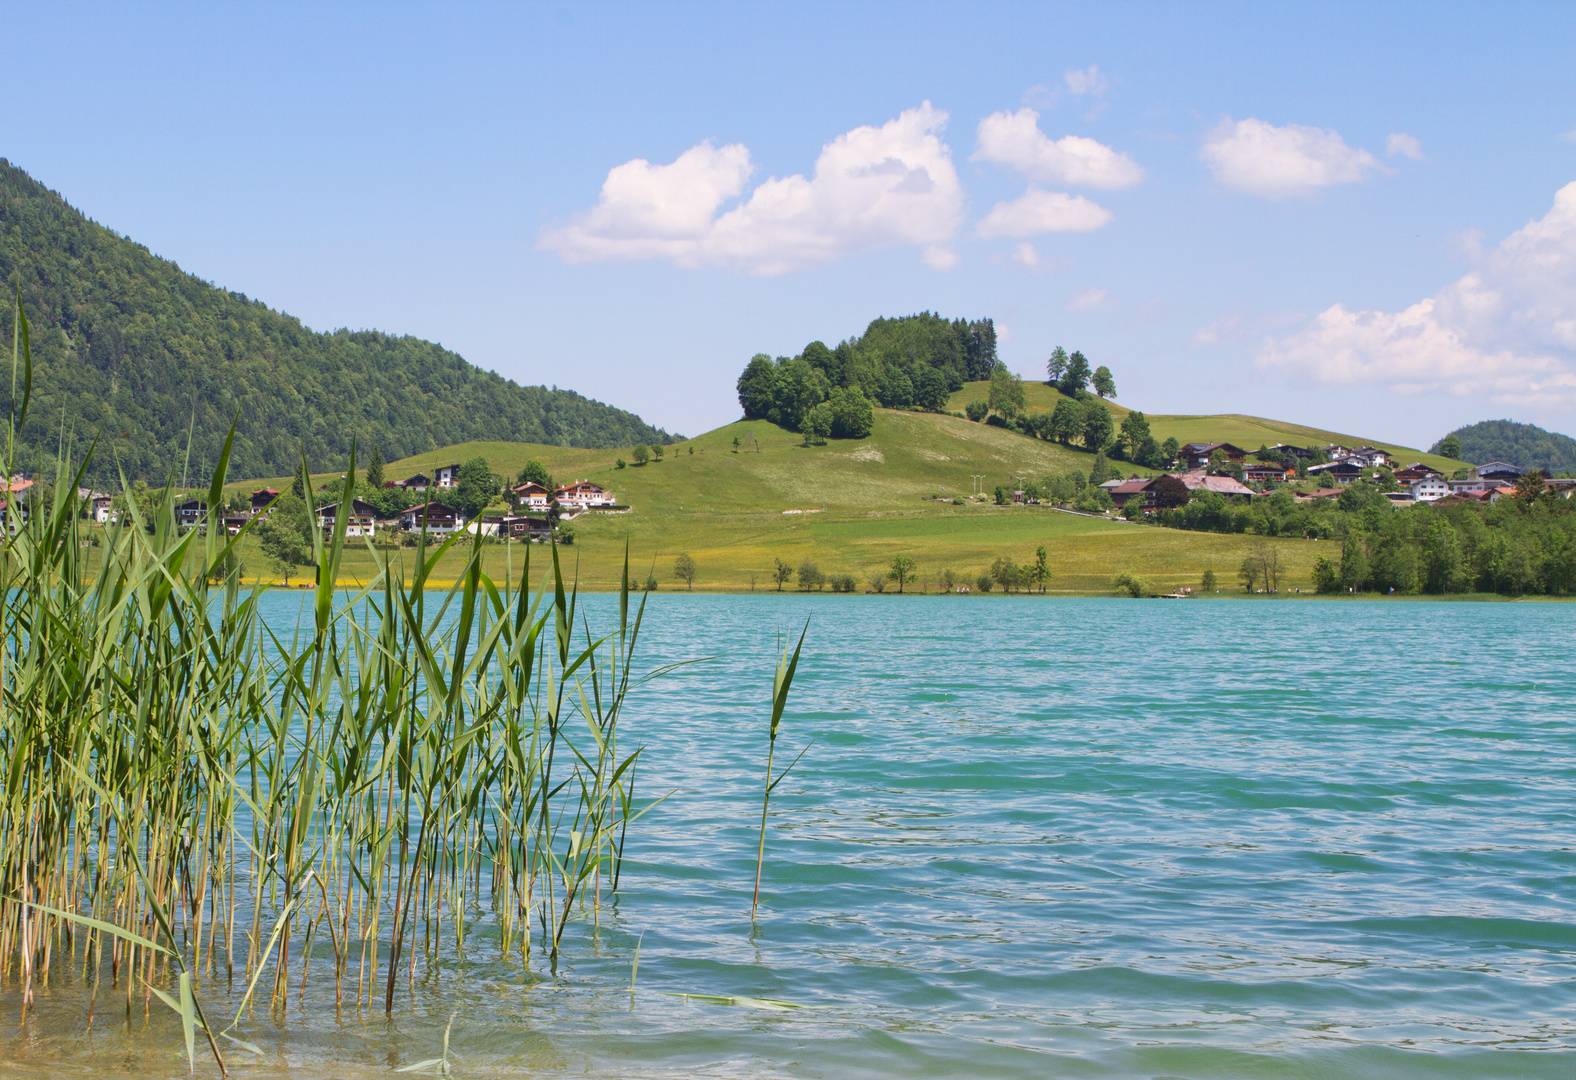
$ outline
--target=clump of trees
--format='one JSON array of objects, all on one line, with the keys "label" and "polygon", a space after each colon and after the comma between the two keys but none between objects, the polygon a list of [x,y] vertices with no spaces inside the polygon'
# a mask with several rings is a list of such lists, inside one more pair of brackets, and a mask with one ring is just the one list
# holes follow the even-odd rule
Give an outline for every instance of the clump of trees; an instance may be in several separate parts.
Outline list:
[{"label": "clump of trees", "polygon": [[[944,411],[949,396],[967,381],[989,379],[997,363],[996,336],[992,320],[948,320],[928,312],[902,318],[873,320],[861,336],[849,339],[832,348],[819,341],[810,342],[798,356],[775,358],[762,353],[753,358],[738,381],[739,400],[747,418],[765,418],[795,431],[804,431],[810,413],[823,402],[831,406],[829,437],[860,438],[869,433],[865,424],[861,433],[859,399],[886,407]],[[837,391],[857,391],[857,398],[846,393],[838,398]],[[843,415],[839,419],[837,402],[842,401]]]}]

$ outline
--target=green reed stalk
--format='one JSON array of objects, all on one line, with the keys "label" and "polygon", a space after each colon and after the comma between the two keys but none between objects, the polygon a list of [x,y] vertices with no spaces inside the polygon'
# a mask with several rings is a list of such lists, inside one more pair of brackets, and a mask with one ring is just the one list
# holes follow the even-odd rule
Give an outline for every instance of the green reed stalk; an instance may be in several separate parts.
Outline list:
[{"label": "green reed stalk", "polygon": [[790,659],[785,648],[778,658],[774,679],[769,730],[769,746],[764,789],[754,893],[752,900],[751,916],[754,921],[758,905],[770,794],[787,775],[813,743],[807,745],[794,760],[774,780],[773,775],[775,747],[781,720],[809,624],[808,618]]}]

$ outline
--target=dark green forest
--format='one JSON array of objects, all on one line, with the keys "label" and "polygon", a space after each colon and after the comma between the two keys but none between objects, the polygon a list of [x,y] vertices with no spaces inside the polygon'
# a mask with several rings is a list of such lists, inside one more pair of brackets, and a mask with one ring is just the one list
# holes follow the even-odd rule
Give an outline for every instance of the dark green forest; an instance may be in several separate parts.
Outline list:
[{"label": "dark green forest", "polygon": [[858,398],[890,408],[944,409],[949,395],[967,381],[989,379],[997,366],[996,334],[992,320],[949,320],[926,311],[917,315],[872,320],[863,335],[842,341],[834,349],[819,341],[810,342],[798,356],[775,358],[762,353],[753,358],[739,378],[737,389],[746,418],[765,418],[795,431],[830,424],[828,431],[837,437],[865,434],[838,419],[859,409]]},{"label": "dark green forest", "polygon": [[[387,461],[469,440],[524,441],[566,446],[609,447],[674,441],[633,414],[564,390],[518,385],[428,341],[371,331],[318,332],[248,296],[216,287],[91,220],[24,172],[0,158],[0,266],[8,291],[18,285],[33,333],[34,397],[23,439],[30,452],[21,465],[36,469],[63,427],[81,441],[103,431],[94,476],[108,481],[118,460],[130,479],[162,480],[172,463],[182,462],[191,428],[191,466],[198,475],[214,464],[233,416],[240,414],[231,475],[266,476],[290,473],[299,465],[302,449],[314,471],[342,467],[353,438],[377,445]],[[0,328],[9,343],[13,328],[8,304]]]},{"label": "dark green forest", "polygon": [[1495,460],[1505,461],[1524,471],[1540,468],[1555,476],[1576,471],[1576,438],[1548,431],[1534,425],[1505,420],[1489,420],[1460,428],[1452,432],[1430,450],[1438,454],[1451,437],[1458,441],[1459,452],[1448,456],[1476,463],[1483,463]]}]

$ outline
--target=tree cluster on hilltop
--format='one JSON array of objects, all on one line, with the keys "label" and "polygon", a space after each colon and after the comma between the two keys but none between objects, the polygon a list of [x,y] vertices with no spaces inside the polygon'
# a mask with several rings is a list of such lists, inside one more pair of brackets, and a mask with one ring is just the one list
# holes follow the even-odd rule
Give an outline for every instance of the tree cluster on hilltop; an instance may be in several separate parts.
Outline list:
[{"label": "tree cluster on hilltop", "polygon": [[[810,342],[798,356],[775,358],[761,353],[752,358],[737,382],[738,396],[746,418],[768,419],[792,430],[838,437],[864,437],[870,425],[859,420],[875,403],[887,407],[943,411],[949,396],[967,381],[989,378],[997,367],[996,334],[992,320],[948,320],[927,311],[910,317],[872,320],[862,336],[845,340],[832,349],[820,341]],[[815,429],[823,423],[831,425],[826,432]]]},{"label": "tree cluster on hilltop", "polygon": [[1505,420],[1489,420],[1456,429],[1433,446],[1429,452],[1478,464],[1496,460],[1506,462],[1525,472],[1534,469],[1544,469],[1555,476],[1576,471],[1576,439],[1532,425]]},{"label": "tree cluster on hilltop", "polygon": [[[296,470],[304,447],[309,467],[323,471],[343,464],[353,438],[376,443],[391,460],[470,440],[505,440],[588,447],[670,442],[673,438],[630,413],[560,389],[518,385],[431,342],[372,331],[318,333],[257,300],[213,286],[91,220],[21,170],[0,159],[0,275],[19,286],[31,327],[36,386],[23,440],[32,447],[55,446],[57,426],[65,423],[80,440],[103,432],[95,460],[99,479],[110,480],[118,462],[130,478],[162,480],[171,463],[185,460],[188,430],[192,431],[190,465],[199,474],[214,464],[232,420],[239,413],[231,475],[280,475]],[[10,340],[13,316],[0,315],[0,333]]]}]

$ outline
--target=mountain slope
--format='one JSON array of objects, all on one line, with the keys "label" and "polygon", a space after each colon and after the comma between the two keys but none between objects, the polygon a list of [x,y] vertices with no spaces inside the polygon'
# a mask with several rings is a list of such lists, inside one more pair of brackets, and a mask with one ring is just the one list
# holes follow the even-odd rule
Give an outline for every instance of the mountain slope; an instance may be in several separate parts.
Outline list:
[{"label": "mountain slope", "polygon": [[1491,420],[1463,427],[1451,433],[1461,441],[1461,458],[1476,463],[1498,460],[1507,462],[1521,469],[1543,468],[1555,475],[1576,470],[1576,439],[1532,425],[1505,420]]},{"label": "mountain slope", "polygon": [[[61,419],[81,437],[103,429],[98,473],[107,476],[117,458],[131,478],[159,479],[183,458],[189,425],[193,429],[191,461],[198,470],[215,461],[231,419],[240,410],[232,474],[264,475],[290,472],[304,450],[314,469],[342,468],[353,437],[367,453],[373,440],[390,460],[466,440],[502,440],[599,447],[668,441],[668,436],[631,413],[561,390],[523,386],[478,368],[435,343],[373,331],[317,333],[257,300],[213,286],[91,220],[21,170],[0,159],[0,273],[19,284],[32,332],[36,390],[25,437],[36,461],[40,447],[53,448]],[[0,331],[9,342],[13,319],[8,308],[0,319]]]}]

